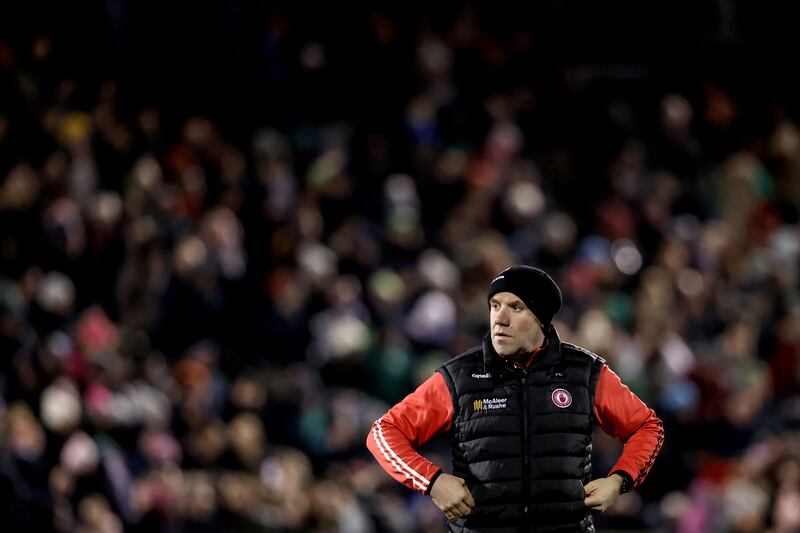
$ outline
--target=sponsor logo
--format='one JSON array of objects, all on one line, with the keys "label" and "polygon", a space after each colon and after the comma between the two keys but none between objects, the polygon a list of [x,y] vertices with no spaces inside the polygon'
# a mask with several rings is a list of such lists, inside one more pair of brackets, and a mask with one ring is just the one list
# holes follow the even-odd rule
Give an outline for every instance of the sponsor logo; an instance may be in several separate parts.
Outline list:
[{"label": "sponsor logo", "polygon": [[507,406],[507,398],[493,398],[489,399],[477,399],[473,401],[473,407],[474,411],[483,411],[499,409],[505,409]]},{"label": "sponsor logo", "polygon": [[490,373],[484,373],[480,374],[476,373],[473,373],[472,375],[471,373],[471,377],[478,379],[487,379],[492,377]]},{"label": "sponsor logo", "polygon": [[572,402],[572,397],[570,393],[566,390],[562,388],[558,388],[553,391],[551,397],[552,400],[555,405],[560,408],[565,408],[570,406]]}]

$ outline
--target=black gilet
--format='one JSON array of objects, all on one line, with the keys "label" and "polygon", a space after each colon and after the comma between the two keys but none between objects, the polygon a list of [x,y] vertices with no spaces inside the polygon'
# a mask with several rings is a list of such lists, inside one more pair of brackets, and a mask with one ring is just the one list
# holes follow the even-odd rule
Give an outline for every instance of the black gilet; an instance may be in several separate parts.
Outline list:
[{"label": "black gilet", "polygon": [[476,347],[445,363],[439,370],[448,385],[454,405],[453,442],[453,474],[465,479],[477,504],[469,516],[450,524],[450,531],[467,532],[594,532],[592,517],[584,505],[584,485],[591,480],[591,443],[594,420],[593,409],[596,386],[604,360],[592,353],[570,344],[561,342],[552,326],[547,336],[547,347],[526,370],[517,369],[500,358],[494,350],[487,334],[481,347]]}]

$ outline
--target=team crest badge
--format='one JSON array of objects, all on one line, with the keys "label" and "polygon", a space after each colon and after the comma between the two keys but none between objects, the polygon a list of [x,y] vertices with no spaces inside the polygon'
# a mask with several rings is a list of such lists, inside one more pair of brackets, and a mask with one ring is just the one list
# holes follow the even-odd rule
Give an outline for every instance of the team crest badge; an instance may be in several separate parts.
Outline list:
[{"label": "team crest badge", "polygon": [[565,408],[570,406],[572,402],[572,397],[570,393],[566,390],[562,388],[558,388],[552,392],[551,398],[553,402],[557,407],[561,408]]}]

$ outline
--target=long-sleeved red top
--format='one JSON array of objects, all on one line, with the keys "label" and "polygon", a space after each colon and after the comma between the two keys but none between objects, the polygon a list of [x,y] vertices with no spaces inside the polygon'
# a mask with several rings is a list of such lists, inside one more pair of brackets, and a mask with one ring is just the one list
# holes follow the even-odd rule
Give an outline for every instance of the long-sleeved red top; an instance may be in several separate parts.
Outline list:
[{"label": "long-sleeved red top", "polygon": [[[431,377],[374,423],[367,438],[367,446],[383,468],[394,478],[412,489],[428,494],[431,481],[442,469],[417,453],[416,449],[435,436],[451,429],[454,409],[449,390],[442,376],[437,372]],[[638,486],[648,474],[663,442],[664,436],[662,423],[653,410],[647,407],[620,379],[607,365],[603,365],[595,393],[594,413],[601,429],[606,433],[621,440],[624,444],[621,456],[610,472],[624,471],[634,480],[633,487]]]}]

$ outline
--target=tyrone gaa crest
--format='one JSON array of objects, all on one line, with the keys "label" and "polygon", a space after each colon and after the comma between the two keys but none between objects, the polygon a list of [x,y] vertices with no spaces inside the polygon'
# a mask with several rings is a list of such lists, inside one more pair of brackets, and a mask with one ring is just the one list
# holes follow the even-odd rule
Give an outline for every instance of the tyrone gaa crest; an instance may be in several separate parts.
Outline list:
[{"label": "tyrone gaa crest", "polygon": [[557,407],[562,408],[566,408],[570,406],[572,402],[572,397],[570,393],[566,390],[562,388],[558,388],[552,392],[551,398],[553,402]]}]

